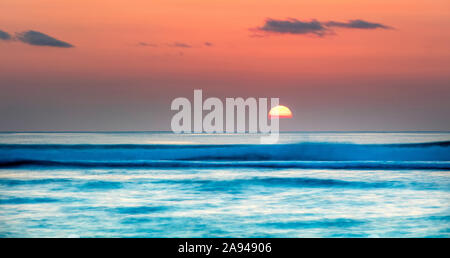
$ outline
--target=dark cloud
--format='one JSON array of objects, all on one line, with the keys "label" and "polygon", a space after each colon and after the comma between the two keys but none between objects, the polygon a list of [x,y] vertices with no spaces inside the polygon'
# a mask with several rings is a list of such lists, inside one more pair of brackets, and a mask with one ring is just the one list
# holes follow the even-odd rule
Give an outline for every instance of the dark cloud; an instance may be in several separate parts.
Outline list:
[{"label": "dark cloud", "polygon": [[295,19],[278,20],[269,18],[265,20],[265,24],[261,27],[256,28],[252,31],[271,33],[288,34],[311,34],[319,36],[323,36],[327,34],[333,34],[333,27],[345,28],[354,29],[390,29],[392,28],[384,24],[368,22],[360,19],[354,20],[350,20],[347,22],[339,22],[335,21],[321,22],[314,19],[310,21],[302,21]]},{"label": "dark cloud", "polygon": [[204,42],[204,45],[209,47],[213,46],[213,43],[209,42]]},{"label": "dark cloud", "polygon": [[22,42],[30,45],[39,46],[48,46],[52,47],[69,48],[74,47],[74,46],[66,42],[57,39],[37,31],[29,30],[29,31],[18,33],[16,33],[16,38]]},{"label": "dark cloud", "polygon": [[185,48],[192,48],[192,46],[188,44],[180,42],[174,42],[173,44],[169,44],[170,47]]},{"label": "dark cloud", "polygon": [[266,19],[265,24],[257,30],[268,32],[280,33],[287,34],[314,34],[319,36],[323,36],[327,32],[327,28],[320,22],[316,20],[306,21],[301,21],[296,19],[280,20],[270,19]]},{"label": "dark cloud", "polygon": [[378,29],[376,28],[385,29],[391,29],[391,27],[378,23],[374,23],[365,21],[363,20],[358,19],[356,20],[350,20],[347,22],[342,22],[330,21],[324,24],[329,27],[331,27],[353,28],[356,29]]},{"label": "dark cloud", "polygon": [[0,40],[9,40],[11,39],[11,35],[8,33],[1,30],[0,31]]}]

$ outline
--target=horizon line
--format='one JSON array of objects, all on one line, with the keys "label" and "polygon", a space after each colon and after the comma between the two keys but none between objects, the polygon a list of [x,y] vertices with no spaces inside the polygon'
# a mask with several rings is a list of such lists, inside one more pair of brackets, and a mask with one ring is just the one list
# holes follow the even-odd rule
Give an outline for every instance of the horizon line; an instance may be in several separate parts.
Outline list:
[{"label": "horizon line", "polygon": [[[450,130],[313,130],[299,130],[295,131],[289,130],[291,131],[281,131],[278,133],[450,133]],[[73,130],[47,130],[13,131],[14,130],[6,131],[1,131],[0,129],[0,133],[170,133],[177,134],[169,130]],[[181,134],[204,134],[204,132],[200,133],[193,133],[178,133]],[[221,133],[207,133],[210,134],[225,134],[225,132]],[[234,133],[237,134],[251,134],[246,132],[244,133]],[[250,133],[253,134],[261,134],[259,133]]]}]

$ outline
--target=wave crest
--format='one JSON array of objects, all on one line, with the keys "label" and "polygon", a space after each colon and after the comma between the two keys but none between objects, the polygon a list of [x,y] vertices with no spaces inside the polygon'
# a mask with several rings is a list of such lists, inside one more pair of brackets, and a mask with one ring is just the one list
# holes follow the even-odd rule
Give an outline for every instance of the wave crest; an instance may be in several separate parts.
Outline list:
[{"label": "wave crest", "polygon": [[16,167],[31,166],[54,167],[62,166],[71,167],[96,167],[165,168],[188,167],[198,168],[205,167],[247,167],[274,168],[365,169],[450,169],[450,141],[442,142],[415,143],[405,144],[363,144],[341,143],[306,143],[267,145],[136,145],[50,145],[4,144],[0,145],[0,167]]}]

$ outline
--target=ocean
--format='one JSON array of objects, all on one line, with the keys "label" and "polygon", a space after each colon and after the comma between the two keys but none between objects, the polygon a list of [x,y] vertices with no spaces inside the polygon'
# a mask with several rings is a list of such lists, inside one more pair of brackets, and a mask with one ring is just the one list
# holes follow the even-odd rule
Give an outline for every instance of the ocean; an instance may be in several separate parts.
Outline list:
[{"label": "ocean", "polygon": [[279,144],[259,145],[259,135],[245,134],[176,134],[161,132],[107,132],[85,133],[72,132],[56,133],[0,133],[0,237],[450,237],[450,132],[315,132],[281,133]]}]

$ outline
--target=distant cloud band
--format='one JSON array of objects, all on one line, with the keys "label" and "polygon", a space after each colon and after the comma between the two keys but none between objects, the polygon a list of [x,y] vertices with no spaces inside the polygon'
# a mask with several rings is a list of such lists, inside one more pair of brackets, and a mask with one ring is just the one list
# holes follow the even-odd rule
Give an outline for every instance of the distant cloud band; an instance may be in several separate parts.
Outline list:
[{"label": "distant cloud band", "polygon": [[1,30],[0,31],[0,40],[9,40],[11,39],[11,35],[8,33]]},{"label": "distant cloud band", "polygon": [[323,24],[316,20],[308,21],[301,21],[296,19],[280,20],[271,19],[267,19],[262,27],[259,28],[259,30],[267,32],[285,33],[294,34],[306,34],[310,33],[315,34],[320,36],[324,34],[327,30],[327,29]]},{"label": "distant cloud band", "polygon": [[174,42],[173,44],[169,44],[170,47],[183,48],[192,48],[192,46],[188,44],[181,42]]},{"label": "distant cloud band", "polygon": [[332,29],[334,27],[340,28],[355,29],[391,29],[391,27],[380,23],[375,23],[362,20],[359,19],[355,20],[350,20],[346,22],[339,22],[335,21],[321,22],[315,19],[308,21],[303,21],[295,19],[278,20],[269,18],[270,19],[266,19],[264,25],[256,29],[257,31],[269,33],[290,34],[313,34],[319,36],[323,36],[333,32]]},{"label": "distant cloud band", "polygon": [[330,21],[324,24],[329,27],[331,27],[353,28],[354,29],[378,29],[376,28],[385,29],[391,29],[391,27],[378,23],[373,23],[358,19],[356,20],[350,20],[347,22],[342,22]]},{"label": "distant cloud band", "polygon": [[140,42],[139,41],[138,46],[149,47],[158,47],[158,45],[156,44],[144,42]]},{"label": "distant cloud band", "polygon": [[36,31],[30,30],[24,32],[16,33],[16,38],[20,41],[27,44],[37,46],[47,46],[51,47],[68,48],[74,47],[73,45],[63,41],[57,39],[43,33]]}]

